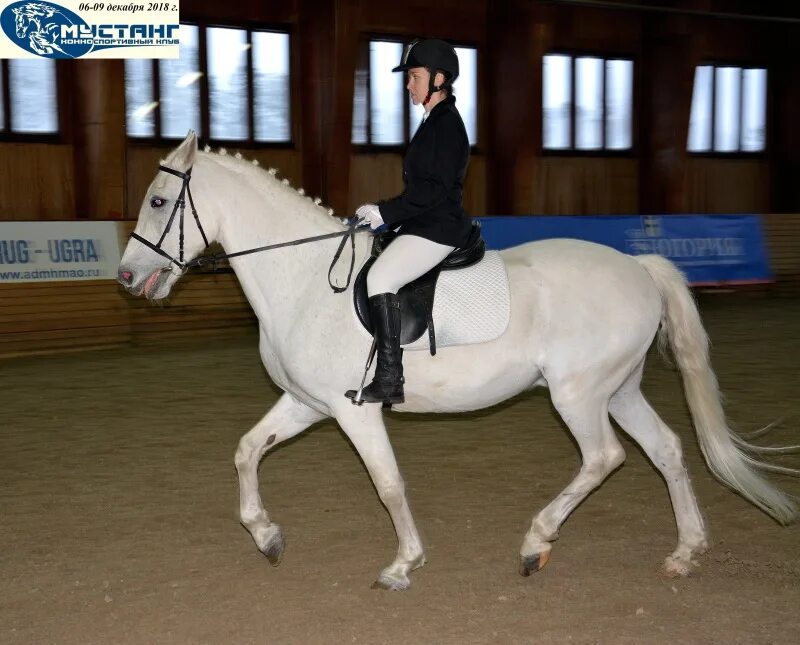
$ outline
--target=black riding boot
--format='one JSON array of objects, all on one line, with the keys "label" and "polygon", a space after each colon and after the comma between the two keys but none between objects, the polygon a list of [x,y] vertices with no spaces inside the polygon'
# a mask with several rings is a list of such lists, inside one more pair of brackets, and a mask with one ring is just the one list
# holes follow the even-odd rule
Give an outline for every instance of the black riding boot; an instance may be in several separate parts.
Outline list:
[{"label": "black riding boot", "polygon": [[[404,403],[402,356],[400,344],[401,315],[399,297],[392,293],[383,293],[369,297],[370,317],[377,342],[377,364],[373,381],[362,390],[362,400],[366,402],[378,402],[392,404]],[[348,390],[344,396],[354,399],[358,390]]]}]

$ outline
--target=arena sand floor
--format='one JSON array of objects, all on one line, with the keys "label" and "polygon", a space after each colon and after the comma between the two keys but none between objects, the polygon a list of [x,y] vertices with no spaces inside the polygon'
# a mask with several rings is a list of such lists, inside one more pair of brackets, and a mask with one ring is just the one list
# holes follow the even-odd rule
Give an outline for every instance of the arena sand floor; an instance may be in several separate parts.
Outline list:
[{"label": "arena sand floor", "polygon": [[[687,463],[711,537],[711,549],[692,578],[668,580],[657,571],[677,536],[664,482],[635,445],[623,437],[628,461],[566,521],[547,568],[527,579],[517,575],[517,553],[532,516],[567,484],[580,463],[576,447],[552,410],[545,389],[526,394],[489,411],[458,416],[389,414],[388,426],[428,557],[428,565],[412,574],[413,587],[403,594],[372,590],[370,584],[395,553],[395,534],[361,463],[334,422],[323,423],[268,455],[261,467],[261,492],[272,518],[284,526],[288,546],[281,566],[272,569],[238,521],[238,486],[232,459],[239,439],[278,397],[260,365],[254,331],[236,339],[186,341],[147,347],[5,361],[0,370],[0,643],[388,643],[796,643],[800,629],[800,533],[796,525],[785,529],[715,481],[704,466],[690,422],[678,375],[652,350],[643,387],[652,404],[683,440]],[[800,300],[733,295],[701,296],[702,314],[713,342],[712,357],[733,426],[745,432],[784,417],[768,443],[800,443]],[[782,476],[773,480],[794,495],[800,494],[800,481]],[[800,468],[800,455],[781,458],[781,463]]]}]

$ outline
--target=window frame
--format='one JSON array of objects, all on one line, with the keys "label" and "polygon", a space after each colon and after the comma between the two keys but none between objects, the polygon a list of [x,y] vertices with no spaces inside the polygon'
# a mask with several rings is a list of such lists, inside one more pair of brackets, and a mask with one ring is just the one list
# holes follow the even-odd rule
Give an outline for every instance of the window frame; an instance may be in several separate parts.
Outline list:
[{"label": "window frame", "polygon": [[[200,103],[199,107],[202,132],[198,137],[203,141],[213,142],[214,146],[237,148],[254,148],[295,149],[297,140],[296,123],[292,111],[295,100],[294,45],[295,31],[290,24],[266,23],[250,21],[225,22],[200,20],[187,17],[180,24],[198,27],[198,52]],[[245,30],[247,38],[248,137],[244,139],[236,139],[210,138],[211,122],[208,69],[207,30],[214,27]],[[289,36],[288,64],[289,68],[289,133],[290,137],[288,141],[263,141],[255,139],[255,103],[252,36],[253,32],[278,32]],[[152,59],[151,64],[152,99],[158,103],[154,111],[154,135],[149,137],[141,136],[132,136],[128,134],[127,103],[125,107],[125,134],[127,142],[132,145],[150,146],[162,144],[174,145],[184,138],[161,135],[161,110],[160,73],[158,59]]]},{"label": "window frame", "polygon": [[[717,59],[704,59],[695,65],[692,71],[692,89],[690,93],[689,108],[685,141],[685,152],[692,158],[739,159],[755,159],[768,157],[770,144],[771,132],[770,122],[771,102],[770,69],[766,61],[721,61]],[[714,150],[714,145],[716,130],[716,102],[717,98],[716,83],[717,68],[737,68],[742,72],[740,76],[739,98],[738,139],[739,149],[731,152]],[[743,87],[744,81],[744,74],[745,70],[765,70],[767,77],[765,99],[765,123],[764,148],[759,151],[749,151],[741,150],[741,145],[744,97]],[[692,101],[694,97],[693,92],[694,75],[698,67],[712,66],[711,95],[711,149],[704,151],[693,151],[688,149],[688,138]]]},{"label": "window frame", "polygon": [[[542,156],[559,157],[628,158],[637,156],[639,143],[637,134],[638,120],[637,115],[638,103],[638,83],[639,66],[637,56],[629,52],[599,52],[595,50],[584,50],[561,48],[554,48],[545,52],[541,59],[540,90],[540,151]],[[611,149],[603,147],[598,149],[580,149],[575,147],[576,125],[576,59],[585,57],[596,58],[603,60],[603,75],[601,104],[603,117],[602,129],[602,143],[606,145],[607,114],[606,105],[607,90],[606,73],[606,62],[616,60],[630,61],[633,66],[631,100],[631,147],[623,149]],[[545,148],[544,143],[544,119],[543,88],[544,78],[543,73],[545,56],[569,56],[571,60],[570,90],[571,94],[570,109],[570,148]]]},{"label": "window frame", "polygon": [[[366,127],[367,143],[352,143],[352,120],[350,138],[352,151],[356,153],[404,153],[412,138],[410,124],[410,113],[408,93],[405,87],[407,82],[404,75],[404,82],[402,86],[403,126],[404,142],[397,144],[377,144],[371,142],[372,131],[370,53],[370,42],[377,41],[400,43],[403,52],[405,47],[413,38],[400,36],[393,34],[366,33],[361,35],[356,70],[366,69],[366,104],[367,122]],[[482,150],[480,146],[481,138],[480,88],[481,48],[474,42],[447,40],[455,48],[470,48],[476,51],[477,62],[475,71],[477,79],[476,86],[478,90],[476,97],[476,132],[477,144],[470,144],[470,154],[480,154]],[[360,65],[363,60],[365,64],[363,69]],[[355,82],[354,84],[353,99],[355,96]]]},{"label": "window frame", "polygon": [[61,144],[67,142],[67,134],[65,130],[66,118],[64,107],[66,103],[64,99],[65,83],[62,61],[55,60],[55,80],[56,86],[55,91],[57,131],[50,133],[34,133],[11,131],[11,98],[10,73],[7,59],[0,59],[0,75],[2,75],[2,89],[0,93],[5,121],[5,127],[0,130],[0,142],[7,143],[36,143]]}]

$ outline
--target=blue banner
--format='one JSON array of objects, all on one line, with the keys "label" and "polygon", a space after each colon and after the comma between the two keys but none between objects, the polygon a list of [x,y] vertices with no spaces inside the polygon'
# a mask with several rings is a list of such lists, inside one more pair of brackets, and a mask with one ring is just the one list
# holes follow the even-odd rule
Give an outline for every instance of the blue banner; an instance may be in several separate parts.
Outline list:
[{"label": "blue banner", "polygon": [[766,253],[760,218],[756,215],[671,215],[667,216],[510,216],[477,218],[481,223],[484,238],[489,249],[501,249],[531,241],[555,238],[574,238],[600,243],[632,255],[655,253],[668,258],[681,268],[693,285],[711,285],[761,283],[773,280]]}]

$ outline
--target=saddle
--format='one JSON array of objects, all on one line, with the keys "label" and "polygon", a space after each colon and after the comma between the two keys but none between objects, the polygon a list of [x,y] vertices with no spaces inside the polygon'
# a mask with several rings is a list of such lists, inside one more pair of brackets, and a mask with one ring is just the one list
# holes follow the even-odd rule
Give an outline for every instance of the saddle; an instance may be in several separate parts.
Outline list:
[{"label": "saddle", "polygon": [[[401,323],[400,344],[404,345],[415,341],[428,331],[431,356],[436,354],[436,343],[433,316],[433,307],[436,285],[441,271],[465,268],[478,263],[484,256],[486,248],[482,236],[479,222],[474,222],[469,237],[464,247],[456,249],[438,265],[420,277],[401,288],[398,293],[401,309]],[[386,231],[375,236],[372,247],[371,256],[365,263],[356,278],[353,291],[356,314],[364,327],[369,333],[375,335],[369,314],[367,286],[367,274],[381,252],[387,248],[397,235],[394,231]]]}]

